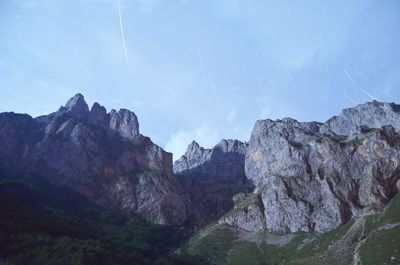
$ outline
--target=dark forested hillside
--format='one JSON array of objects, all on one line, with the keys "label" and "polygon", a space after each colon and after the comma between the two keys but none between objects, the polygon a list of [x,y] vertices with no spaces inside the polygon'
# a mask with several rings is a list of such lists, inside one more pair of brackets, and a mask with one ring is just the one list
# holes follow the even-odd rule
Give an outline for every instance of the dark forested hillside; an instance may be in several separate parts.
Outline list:
[{"label": "dark forested hillside", "polygon": [[94,264],[99,265],[114,264],[205,264],[177,250],[191,233],[189,229],[177,226],[164,226],[151,224],[142,220],[136,216],[125,217],[105,210],[90,202],[86,198],[67,188],[57,187],[37,178],[28,177],[18,178],[8,178],[1,176],[0,184],[0,264],[14,265],[77,264]]}]

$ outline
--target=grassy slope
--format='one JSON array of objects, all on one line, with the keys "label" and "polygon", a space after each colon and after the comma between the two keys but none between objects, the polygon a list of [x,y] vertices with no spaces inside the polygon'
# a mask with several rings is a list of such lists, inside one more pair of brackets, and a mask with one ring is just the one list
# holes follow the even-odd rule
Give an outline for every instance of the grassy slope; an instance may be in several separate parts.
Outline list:
[{"label": "grassy slope", "polygon": [[98,265],[119,264],[141,265],[152,264],[202,264],[201,262],[185,254],[175,254],[175,250],[190,236],[190,231],[182,227],[166,227],[149,224],[136,217],[125,218],[107,211],[91,203],[78,194],[68,189],[54,186],[31,178],[17,179],[0,178],[0,264],[32,265],[61,264],[94,264]]},{"label": "grassy slope", "polygon": [[215,224],[211,225],[194,236],[187,245],[187,249],[190,254],[206,257],[214,264],[222,265],[226,264],[237,265],[244,265],[295,264],[299,265],[328,264],[341,264],[345,265],[352,264],[374,265],[385,264],[400,264],[400,193],[391,202],[381,215],[366,217],[354,220],[343,226],[330,232],[322,234],[314,233],[295,233],[292,240],[284,246],[265,244],[265,235],[260,233],[258,242],[251,242],[239,239],[242,232],[223,225]]}]

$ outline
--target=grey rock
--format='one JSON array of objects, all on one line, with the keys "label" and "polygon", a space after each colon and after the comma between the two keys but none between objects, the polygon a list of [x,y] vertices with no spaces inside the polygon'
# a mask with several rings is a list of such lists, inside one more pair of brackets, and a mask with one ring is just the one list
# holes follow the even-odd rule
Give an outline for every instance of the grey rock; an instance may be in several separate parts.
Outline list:
[{"label": "grey rock", "polygon": [[257,194],[246,195],[243,193],[237,193],[233,198],[235,205],[233,209],[224,215],[219,219],[219,224],[225,224],[245,230],[251,232],[255,232],[266,229],[266,224],[264,212],[264,206],[259,195]]},{"label": "grey rock", "polygon": [[133,112],[125,109],[121,109],[117,111],[113,109],[108,114],[105,108],[97,103],[94,103],[90,111],[89,118],[89,123],[95,125],[100,126],[104,128],[108,131],[118,135],[129,140],[133,140],[140,135],[139,129],[139,125],[137,117]]},{"label": "grey rock", "polygon": [[115,110],[111,110],[110,114],[108,115],[110,116],[109,125],[111,129],[112,130],[116,132],[123,137],[132,140],[139,134],[139,125],[138,120],[136,116],[133,112],[130,111],[125,109],[122,109],[117,112]]},{"label": "grey rock", "polygon": [[89,120],[89,122],[95,125],[101,126],[106,128],[107,127],[109,122],[107,112],[105,108],[96,102],[97,103],[94,103],[90,111]]},{"label": "grey rock", "polygon": [[62,107],[58,110],[57,115],[62,115],[66,113],[70,114],[71,115],[75,118],[84,120],[88,118],[89,112],[89,108],[87,104],[84,99],[83,95],[82,95],[78,93],[73,98],[69,99],[65,106]]},{"label": "grey rock", "polygon": [[379,128],[386,125],[391,125],[398,131],[400,131],[400,105],[392,103],[386,103],[375,101],[374,101],[358,105],[356,107],[343,110],[341,114],[330,119],[322,126],[321,131],[325,133],[331,132],[337,135],[349,135],[356,134],[361,129],[360,127],[364,126],[368,128]]}]

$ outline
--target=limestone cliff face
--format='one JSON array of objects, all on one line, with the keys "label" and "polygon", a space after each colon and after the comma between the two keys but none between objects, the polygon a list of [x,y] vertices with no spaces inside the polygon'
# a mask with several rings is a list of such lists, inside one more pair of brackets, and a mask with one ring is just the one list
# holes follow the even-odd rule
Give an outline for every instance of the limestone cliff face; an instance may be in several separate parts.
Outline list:
[{"label": "limestone cliff face", "polygon": [[[381,210],[398,191],[400,175],[400,136],[399,131],[400,105],[372,102],[346,110],[339,116],[331,119],[325,123],[302,123],[288,118],[281,120],[260,120],[255,124],[246,153],[245,166],[246,176],[255,184],[256,188],[252,196],[256,199],[245,204],[221,218],[220,222],[255,231],[263,229],[278,233],[286,233],[300,231],[328,231],[339,226],[354,217],[371,214]],[[253,220],[253,225],[248,226],[249,219]]]},{"label": "limestone cliff face", "polygon": [[223,214],[233,207],[232,197],[237,193],[250,189],[244,171],[244,163],[247,144],[241,142],[236,140],[223,140],[211,149],[205,149],[199,146],[195,141],[188,146],[187,153],[174,163],[174,172],[177,176],[184,190],[188,195],[188,208],[190,209],[192,218],[197,225],[202,226],[217,220]]},{"label": "limestone cliff face", "polygon": [[27,115],[8,113],[0,113],[0,144],[4,147],[0,151],[0,164],[2,170],[18,173],[23,172],[46,178],[54,184],[68,186],[81,193],[97,203],[106,207],[137,213],[150,222],[161,224],[181,224],[186,218],[185,204],[182,199],[180,186],[172,172],[172,155],[151,142],[149,138],[140,134],[138,120],[134,113],[124,109],[107,113],[105,108],[96,103],[89,109],[82,95],[78,94],[69,100],[67,104],[54,113],[34,119]]}]

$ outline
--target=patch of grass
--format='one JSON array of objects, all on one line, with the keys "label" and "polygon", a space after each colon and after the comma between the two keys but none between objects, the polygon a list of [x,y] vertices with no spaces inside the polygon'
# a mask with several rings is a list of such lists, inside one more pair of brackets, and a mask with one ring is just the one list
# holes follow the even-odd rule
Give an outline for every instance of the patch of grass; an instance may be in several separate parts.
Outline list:
[{"label": "patch of grass", "polygon": [[213,264],[227,264],[228,260],[228,254],[229,250],[233,248],[235,243],[236,237],[234,231],[228,227],[223,225],[217,224],[212,224],[199,232],[189,241],[187,245],[187,249],[188,253],[194,256],[206,257]]},{"label": "patch of grass", "polygon": [[237,247],[229,254],[228,264],[232,265],[236,265],[249,264],[250,260],[252,265],[267,265],[280,264],[284,259],[284,254],[280,248],[272,245],[258,244],[244,241],[239,243]]},{"label": "patch of grass", "polygon": [[367,238],[366,242],[362,246],[360,250],[360,254],[361,260],[363,265],[388,264],[396,265],[400,264],[400,226],[390,229],[377,231]]},{"label": "patch of grass", "polygon": [[332,139],[338,142],[347,142],[349,139],[349,137],[345,135],[334,135],[333,134]]},{"label": "patch of grass", "polygon": [[366,217],[366,229],[369,235],[360,248],[360,256],[362,263],[367,265],[382,264],[400,264],[400,193],[398,193],[391,201],[381,215]]},{"label": "patch of grass", "polygon": [[353,138],[355,139],[351,139],[344,141],[342,141],[339,143],[346,147],[351,146],[358,146],[362,144],[363,139],[359,138]]},{"label": "patch of grass", "polygon": [[398,193],[390,202],[386,208],[381,216],[379,216],[379,220],[381,224],[387,223],[390,222],[400,222],[400,214],[399,208],[400,210],[400,193]]}]

